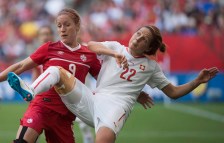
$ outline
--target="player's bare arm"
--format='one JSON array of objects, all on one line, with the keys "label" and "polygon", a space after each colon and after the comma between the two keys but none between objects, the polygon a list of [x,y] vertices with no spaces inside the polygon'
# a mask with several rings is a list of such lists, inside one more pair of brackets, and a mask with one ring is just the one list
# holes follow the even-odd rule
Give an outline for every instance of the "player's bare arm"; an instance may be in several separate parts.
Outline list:
[{"label": "player's bare arm", "polygon": [[89,42],[88,43],[88,48],[92,51],[99,55],[102,55],[100,54],[105,55],[106,55],[114,57],[116,57],[117,54],[119,54],[115,51],[107,48],[102,44],[99,42],[91,41]]},{"label": "player's bare arm", "polygon": [[122,54],[118,53],[115,51],[107,48],[102,44],[99,42],[90,41],[89,43],[88,41],[88,48],[92,51],[99,55],[106,55],[111,56],[115,58],[117,63],[119,66],[120,67],[126,68],[128,67],[128,63],[126,57]]},{"label": "player's bare arm", "polygon": [[10,66],[2,72],[1,71],[0,78],[0,82],[5,80],[7,79],[7,75],[9,72],[13,72],[17,74],[21,74],[21,73],[34,67],[38,65],[37,64],[33,62],[33,60],[29,57],[21,61]]},{"label": "player's bare arm", "polygon": [[164,87],[162,90],[166,95],[173,99],[176,99],[183,96],[187,94],[193,90],[201,84],[204,83],[208,82],[210,80],[215,77],[218,72],[218,69],[216,67],[212,67],[214,68],[206,69],[201,70],[197,77],[193,80],[192,81],[185,84],[179,86],[175,86],[171,84],[171,83]]}]

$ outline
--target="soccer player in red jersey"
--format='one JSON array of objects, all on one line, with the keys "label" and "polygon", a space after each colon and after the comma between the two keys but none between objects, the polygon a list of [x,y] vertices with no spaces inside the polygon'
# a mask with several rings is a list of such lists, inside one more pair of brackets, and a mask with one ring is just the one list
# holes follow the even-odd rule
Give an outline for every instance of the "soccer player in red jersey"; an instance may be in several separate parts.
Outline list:
[{"label": "soccer player in red jersey", "polygon": [[[48,42],[39,47],[36,51],[27,58],[19,62],[12,65],[5,70],[0,74],[0,81],[6,80],[8,72],[14,72],[20,74],[25,71],[33,68],[39,65],[43,65],[43,70],[45,70],[50,66],[60,66],[64,68],[77,78],[84,83],[85,82],[85,78],[88,72],[93,76],[97,76],[99,72],[100,68],[100,63],[96,56],[93,52],[89,51],[87,47],[80,45],[77,41],[77,36],[80,29],[80,16],[75,10],[66,8],[59,12],[56,18],[56,24],[58,33],[60,37],[60,41],[54,42]],[[20,122],[20,126],[17,133],[16,140],[13,141],[16,143],[31,143],[35,142],[39,135],[45,130],[46,141],[49,143],[71,143],[75,141],[73,134],[72,125],[75,117],[65,106],[62,102],[61,99],[55,91],[53,87],[49,90],[41,94],[30,103],[28,108]]]},{"label": "soccer player in red jersey", "polygon": [[[45,26],[41,26],[38,31],[37,37],[38,41],[39,44],[43,44],[50,41],[54,41],[54,33],[52,28],[48,25],[43,25]],[[76,120],[78,122],[83,139],[83,143],[94,143],[94,136],[92,132],[91,131],[91,127],[90,127],[80,120],[77,120],[77,117]],[[38,66],[32,69],[32,81],[34,81],[43,71],[42,65],[41,65],[39,66]]]}]

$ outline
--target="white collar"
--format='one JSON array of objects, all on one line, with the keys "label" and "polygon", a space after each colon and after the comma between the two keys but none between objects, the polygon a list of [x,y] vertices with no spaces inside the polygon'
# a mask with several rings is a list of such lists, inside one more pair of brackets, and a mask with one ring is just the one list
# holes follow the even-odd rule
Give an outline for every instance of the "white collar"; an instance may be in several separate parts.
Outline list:
[{"label": "white collar", "polygon": [[77,46],[73,48],[72,48],[61,41],[60,41],[63,45],[71,51],[72,51],[72,52],[77,50],[81,48],[81,46],[82,45],[78,44],[78,46]]}]

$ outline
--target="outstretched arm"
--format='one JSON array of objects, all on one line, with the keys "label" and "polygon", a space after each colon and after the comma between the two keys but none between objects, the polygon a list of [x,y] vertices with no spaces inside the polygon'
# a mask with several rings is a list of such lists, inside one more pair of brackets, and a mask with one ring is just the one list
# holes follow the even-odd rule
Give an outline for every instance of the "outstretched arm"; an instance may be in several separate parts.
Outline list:
[{"label": "outstretched arm", "polygon": [[104,55],[113,56],[111,57],[116,57],[117,54],[119,54],[115,51],[107,48],[102,44],[99,42],[92,41],[88,42],[88,48],[92,51],[99,55],[103,54]]},{"label": "outstretched arm", "polygon": [[125,56],[119,53],[118,53],[115,51],[105,47],[104,45],[99,42],[90,41],[89,43],[88,41],[88,48],[92,51],[99,55],[106,55],[111,56],[115,58],[117,63],[119,66],[120,67],[127,68],[128,66],[127,60]]},{"label": "outstretched arm", "polygon": [[210,80],[215,77],[218,72],[218,69],[216,67],[212,67],[214,68],[206,69],[201,70],[197,77],[192,81],[188,83],[178,86],[175,86],[171,84],[169,84],[162,89],[163,92],[168,96],[173,99],[176,99],[183,96],[187,94],[193,90],[201,84],[204,83],[208,82]]},{"label": "outstretched arm", "polygon": [[33,62],[33,60],[29,57],[21,61],[10,66],[2,72],[0,74],[0,82],[1,82],[7,79],[7,75],[9,72],[13,72],[17,74],[21,74],[21,73],[34,67],[38,65],[37,64]]}]

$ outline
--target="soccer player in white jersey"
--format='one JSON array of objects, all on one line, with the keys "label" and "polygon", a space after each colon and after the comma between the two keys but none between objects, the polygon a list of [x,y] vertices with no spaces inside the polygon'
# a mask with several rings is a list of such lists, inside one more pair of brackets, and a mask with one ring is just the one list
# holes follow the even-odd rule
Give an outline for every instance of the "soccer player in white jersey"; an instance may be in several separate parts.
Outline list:
[{"label": "soccer player in white jersey", "polygon": [[[96,143],[114,143],[118,134],[132,110],[135,103],[140,92],[146,84],[147,84],[153,88],[157,88],[163,91],[168,96],[171,98],[176,99],[185,95],[190,92],[202,83],[208,82],[211,79],[218,73],[218,69],[215,67],[201,70],[197,77],[190,82],[179,86],[172,85],[165,76],[156,61],[145,57],[148,56],[155,55],[158,50],[165,52],[165,45],[163,42],[162,37],[158,28],[151,25],[142,27],[134,33],[129,42],[129,46],[126,47],[115,41],[101,42],[88,42],[88,48],[97,54],[102,61],[102,67],[98,76],[96,91],[93,93],[82,83],[61,67],[49,67],[35,82],[39,83],[39,90],[25,87],[23,81],[16,75],[9,77],[10,84],[16,86],[15,90],[17,90],[24,98],[28,95],[22,94],[23,90],[29,91],[29,97],[30,95],[34,97],[37,93],[42,92],[51,85],[54,85],[54,87],[64,103],[69,110],[82,120],[95,128],[96,136]],[[56,80],[45,80],[44,78],[46,74],[56,78]]]}]

